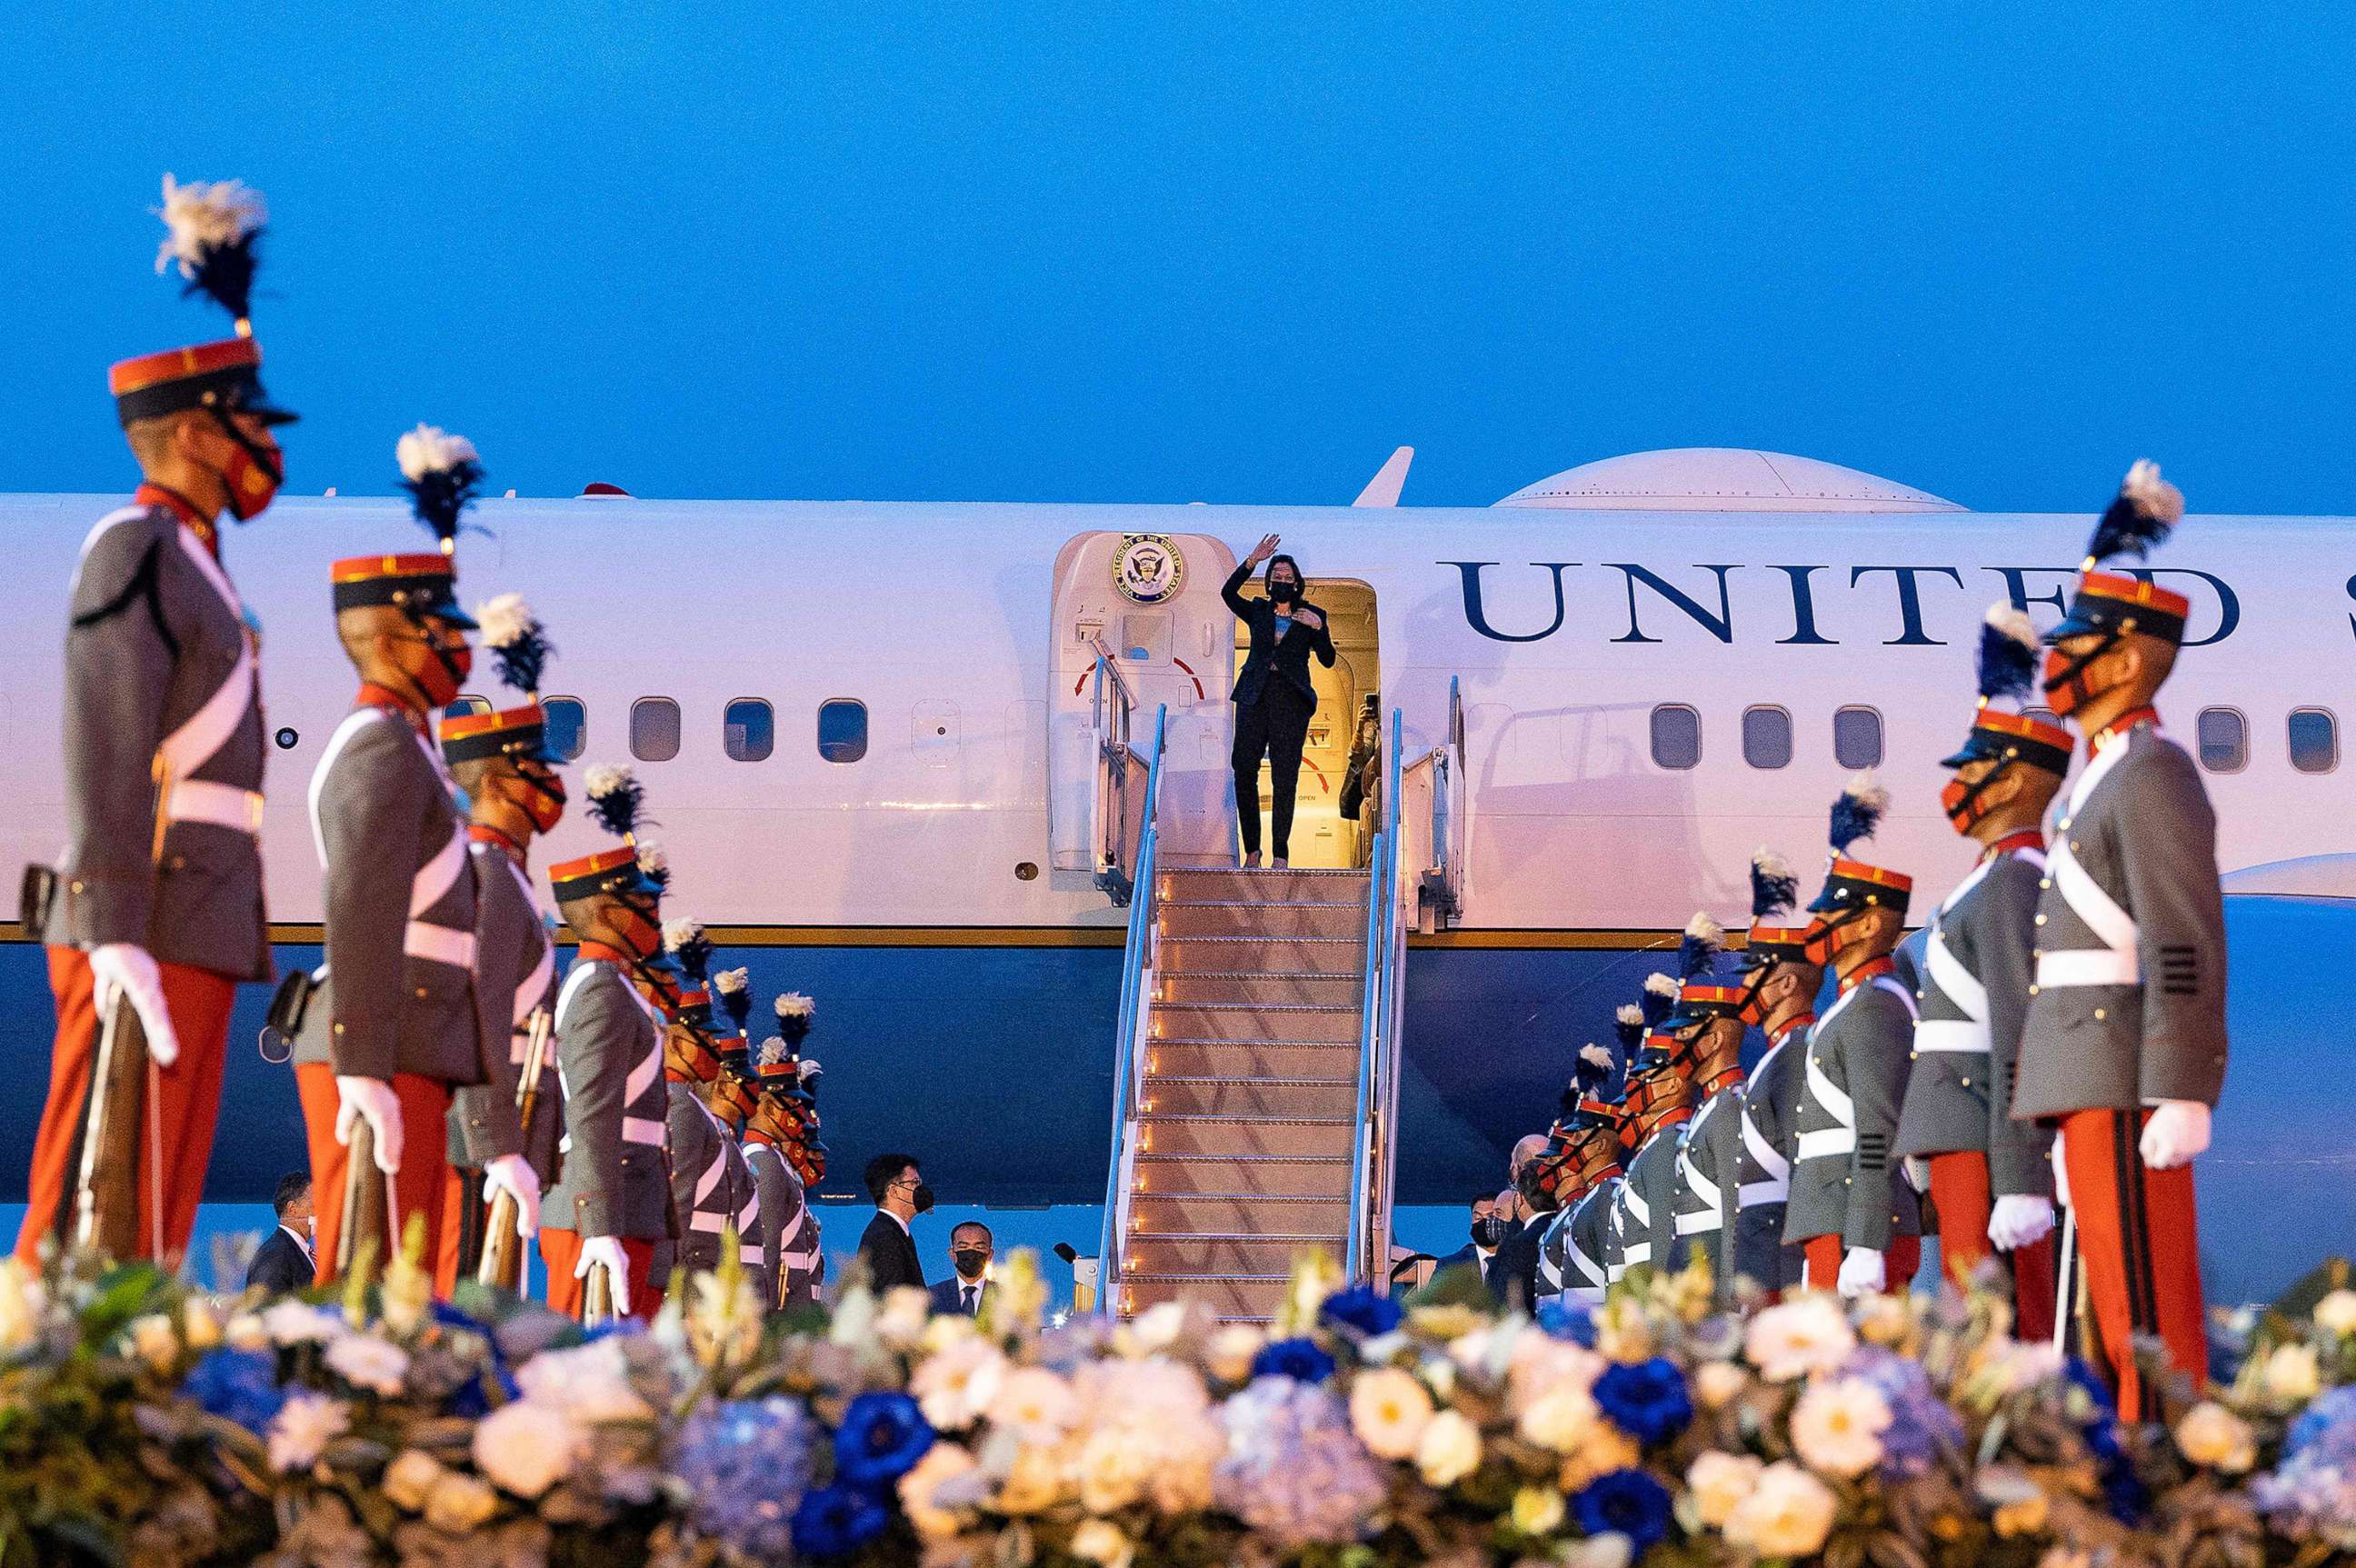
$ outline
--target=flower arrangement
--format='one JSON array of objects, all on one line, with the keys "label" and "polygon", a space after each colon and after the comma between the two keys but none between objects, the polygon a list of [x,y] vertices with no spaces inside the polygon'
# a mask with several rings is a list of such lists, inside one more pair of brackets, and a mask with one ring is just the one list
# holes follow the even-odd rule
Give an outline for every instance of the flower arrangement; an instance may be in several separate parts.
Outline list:
[{"label": "flower arrangement", "polygon": [[1382,1567],[1439,1562],[1451,1568],[1718,1568],[1803,1559],[1838,1568],[2245,1568],[2319,1563],[2356,1550],[2356,1292],[2327,1294],[2308,1317],[2250,1325],[2239,1374],[2200,1397],[2179,1380],[2167,1423],[2123,1424],[2086,1369],[2008,1338],[2003,1305],[1987,1297],[1794,1298],[1719,1314],[1704,1274],[1633,1273],[1596,1313],[1548,1305],[1532,1320],[1445,1284],[1403,1302],[1337,1284],[1325,1262],[1305,1258],[1273,1324],[1222,1324],[1198,1306],[1159,1305],[1131,1321],[1043,1322],[1045,1290],[1028,1253],[1011,1256],[981,1318],[928,1317],[922,1293],[844,1287],[829,1315],[766,1316],[735,1267],[679,1283],[651,1328],[598,1332],[469,1286],[453,1305],[431,1301],[416,1242],[385,1272],[327,1298],[209,1300],[142,1266],[107,1270],[73,1259],[41,1277],[0,1262],[0,1566],[66,1561],[283,1565],[658,1563],[669,1568],[843,1563],[872,1568]]}]

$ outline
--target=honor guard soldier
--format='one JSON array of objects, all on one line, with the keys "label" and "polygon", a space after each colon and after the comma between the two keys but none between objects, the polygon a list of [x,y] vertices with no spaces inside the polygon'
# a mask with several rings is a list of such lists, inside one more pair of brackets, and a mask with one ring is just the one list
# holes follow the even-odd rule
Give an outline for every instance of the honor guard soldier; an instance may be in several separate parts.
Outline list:
[{"label": "honor guard soldier", "polygon": [[[417,516],[442,545],[436,553],[348,557],[331,568],[337,636],[361,682],[352,710],[329,740],[309,787],[314,835],[323,866],[325,977],[305,1004],[293,1056],[310,1151],[322,1282],[335,1277],[356,1253],[344,1239],[375,1232],[375,1212],[347,1213],[347,1197],[373,1208],[379,1190],[390,1191],[384,1244],[396,1249],[412,1215],[423,1220],[429,1258],[436,1258],[448,1159],[445,1118],[454,1088],[486,1082],[511,1026],[504,1004],[491,1016],[476,983],[477,890],[455,789],[432,733],[432,716],[455,701],[472,664],[466,636],[477,625],[456,604],[452,553],[462,514],[483,478],[471,445],[423,424],[402,437],[396,454]],[[383,1183],[348,1160],[355,1128],[366,1127]]]},{"label": "honor guard soldier", "polygon": [[1806,956],[1807,928],[1782,923],[1796,898],[1798,880],[1783,858],[1762,845],[1751,860],[1752,918],[1745,946],[1742,1023],[1760,1029],[1770,1043],[1743,1086],[1733,1238],[1733,1270],[1773,1298],[1803,1283],[1804,1251],[1783,1240],[1797,1136],[1795,1125],[1808,1035],[1815,1021],[1815,1002],[1822,983],[1822,969]]},{"label": "honor guard soldier", "polygon": [[822,1068],[817,1059],[801,1055],[801,1048],[814,1023],[815,1003],[808,994],[790,992],[778,994],[772,1006],[780,1034],[764,1042],[756,1071],[764,1086],[763,1111],[754,1128],[775,1144],[794,1177],[793,1208],[779,1229],[777,1276],[781,1301],[787,1306],[816,1305],[825,1273],[819,1218],[809,1196],[823,1181],[828,1153],[819,1136],[820,1122],[816,1101]]},{"label": "honor guard soldier", "polygon": [[591,812],[603,827],[625,840],[622,846],[551,866],[549,874],[558,908],[580,944],[556,999],[554,1024],[565,1127],[560,1179],[545,1196],[540,1238],[551,1309],[580,1318],[589,1311],[589,1276],[598,1274],[615,1315],[650,1319],[660,1298],[648,1284],[657,1244],[669,1237],[669,1187],[665,1163],[666,1090],[662,1077],[663,1033],[655,1010],[639,996],[631,978],[659,947],[659,882],[644,868],[634,839],[643,793],[626,768],[598,768],[586,780]]},{"label": "honor guard soldier", "polygon": [[817,1303],[817,1219],[808,1201],[806,1188],[787,1151],[801,1136],[788,1100],[788,1087],[798,1079],[793,1060],[784,1041],[775,1036],[763,1040],[754,1069],[760,1092],[747,1124],[746,1158],[762,1195],[763,1249],[777,1290],[776,1305],[783,1309]]},{"label": "honor guard soldier", "polygon": [[1561,1202],[1540,1243],[1540,1298],[1555,1294],[1579,1305],[1601,1305],[1608,1284],[1607,1230],[1612,1195],[1606,1187],[1620,1178],[1619,1106],[1601,1096],[1613,1065],[1610,1051],[1591,1043],[1583,1047],[1565,1115],[1557,1124],[1554,1139],[1559,1145]]},{"label": "honor guard soldier", "polygon": [[1558,1113],[1547,1133],[1545,1145],[1527,1170],[1544,1200],[1535,1272],[1535,1304],[1560,1294],[1565,1286],[1565,1259],[1559,1251],[1549,1252],[1547,1243],[1587,1187],[1582,1181],[1574,1127],[1580,1104],[1608,1078],[1612,1065],[1609,1050],[1590,1042],[1574,1059],[1574,1072],[1558,1097]]},{"label": "honor guard soldier", "polygon": [[[668,1087],[667,1128],[672,1208],[681,1222],[676,1247],[659,1258],[655,1270],[655,1288],[668,1294],[677,1274],[708,1273],[719,1266],[723,1234],[734,1220],[734,1208],[727,1155],[730,1141],[703,1100],[708,1088],[718,1078],[719,1063],[710,1035],[710,993],[698,987],[682,992],[665,1028],[664,1074]],[[664,943],[678,964],[685,943],[687,959],[700,964],[711,950],[698,922],[677,918],[665,924]],[[680,962],[681,972],[692,978],[690,964]]]},{"label": "honor guard soldier", "polygon": [[768,1243],[765,1193],[754,1156],[757,1145],[750,1139],[749,1125],[761,1096],[746,1030],[752,1005],[748,970],[738,968],[718,972],[711,979],[717,1006],[727,1021],[728,1033],[716,1043],[721,1069],[711,1103],[743,1158],[742,1188],[736,1198],[740,1257],[747,1274],[755,1280],[757,1297],[767,1311],[778,1305],[774,1257]]},{"label": "honor guard soldier", "polygon": [[130,505],[102,519],[84,542],[70,594],[62,709],[67,849],[55,871],[27,874],[24,931],[43,934],[57,1018],[48,1095],[34,1144],[17,1257],[37,1265],[46,1240],[177,1263],[193,1230],[216,1124],[234,987],[272,975],[258,840],[265,751],[257,673],[258,634],[221,563],[220,514],[248,521],[271,504],[284,475],[273,428],[294,419],[266,396],[246,307],[264,214],[260,196],[233,182],[177,186],[166,176],[163,211],[170,232],[160,260],[232,314],[235,337],[118,362],[109,371],[117,413],[143,477]]},{"label": "honor guard soldier", "polygon": [[1833,855],[1804,946],[1808,961],[1834,968],[1838,997],[1810,1033],[1794,1124],[1797,1137],[1784,1239],[1805,1246],[1807,1285],[1851,1295],[1905,1289],[1920,1260],[1919,1208],[1892,1149],[1911,1059],[1914,997],[1895,977],[1890,953],[1899,939],[1911,893],[1911,878],[1848,856],[1851,844],[1872,834],[1887,804],[1887,795],[1862,774],[1836,800],[1829,818]]},{"label": "honor guard soldier", "polygon": [[478,607],[482,644],[492,653],[504,682],[528,697],[523,706],[495,713],[447,717],[441,725],[444,757],[467,799],[469,851],[477,884],[477,982],[489,1014],[510,1020],[506,1049],[492,1050],[490,1081],[457,1090],[448,1118],[450,1176],[446,1187],[435,1284],[445,1296],[462,1278],[479,1274],[489,1215],[506,1195],[513,1235],[528,1239],[537,1229],[541,1191],[555,1178],[561,1117],[552,1022],[556,992],[553,942],[530,879],[529,856],[533,837],[554,830],[568,799],[537,697],[539,677],[550,650],[543,628],[520,596],[510,593]]},{"label": "honor guard soldier", "polygon": [[2039,643],[2026,614],[2005,603],[1988,613],[1977,656],[1978,710],[1965,745],[1943,765],[1956,771],[1941,800],[1954,829],[1982,846],[1980,861],[1939,907],[1926,928],[1912,1062],[1895,1153],[1928,1161],[1930,1191],[1938,1216],[1942,1270],[1961,1289],[1993,1248],[2008,1255],[2014,1279],[2015,1334],[2024,1341],[2050,1340],[2054,1326],[2053,1208],[2049,1133],[2011,1117],[2011,1094],[2030,985],[2036,911],[2046,862],[2041,822],[2071,764],[2073,742],[2066,730],[1990,704],[2031,692]]},{"label": "honor guard soldier", "polygon": [[1625,1101],[1638,1144],[1616,1197],[1619,1243],[1616,1269],[1606,1272],[1614,1280],[1630,1269],[1645,1266],[1666,1271],[1676,1266],[1676,1240],[1674,1219],[1676,1165],[1684,1124],[1692,1117],[1691,1087],[1674,1037],[1660,1030],[1675,1005],[1677,982],[1658,972],[1645,981],[1645,1005],[1653,1029],[1629,1063]]},{"label": "honor guard soldier", "polygon": [[[1724,1305],[1733,1301],[1732,1220],[1736,1208],[1741,1136],[1740,1126],[1744,1080],[1741,1066],[1743,988],[1712,982],[1706,974],[1682,986],[1677,1009],[1668,1021],[1700,1105],[1683,1134],[1673,1198],[1674,1224],[1682,1249],[1708,1257],[1717,1299]],[[1724,930],[1706,915],[1696,915],[1687,938],[1719,950]]]},{"label": "honor guard soldier", "polygon": [[2191,757],[2163,734],[2152,703],[2182,647],[2189,602],[2140,578],[2097,569],[2112,557],[2144,554],[2182,515],[2182,499],[2149,462],[2138,462],[2096,527],[2068,615],[2050,634],[2043,685],[2050,705],[2087,736],[2091,755],[2061,807],[2038,908],[2035,968],[2012,1106],[2015,1116],[2059,1121],[2065,1185],[2101,1354],[2116,1379],[2121,1411],[2151,1415],[2154,1391],[2135,1363],[2134,1338],[2156,1334],[2175,1369],[2201,1383],[2206,1369],[2191,1160],[2205,1149],[2226,1066],[2224,929],[2215,851],[2215,818]]}]

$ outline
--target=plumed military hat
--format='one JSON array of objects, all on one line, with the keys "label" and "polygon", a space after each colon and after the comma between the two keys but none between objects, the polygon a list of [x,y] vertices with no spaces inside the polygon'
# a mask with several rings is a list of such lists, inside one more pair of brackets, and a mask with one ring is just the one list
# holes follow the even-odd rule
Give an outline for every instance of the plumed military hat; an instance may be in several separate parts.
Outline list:
[{"label": "plumed military hat", "polygon": [[167,173],[163,180],[163,217],[168,232],[155,262],[158,274],[176,266],[184,282],[184,295],[209,296],[229,312],[235,325],[232,338],[127,359],[109,367],[109,384],[123,425],[189,409],[205,408],[223,416],[240,413],[271,425],[293,423],[298,415],[272,403],[261,381],[262,350],[251,329],[250,302],[267,210],[260,194],[236,181],[178,183]]},{"label": "plumed military hat", "polygon": [[2181,491],[2163,478],[2158,465],[2145,458],[2135,463],[2091,535],[2076,590],[2064,618],[2044,637],[2048,644],[2089,634],[2135,632],[2175,644],[2182,641],[2190,609],[2189,599],[2136,575],[2101,571],[2102,564],[2121,557],[2144,558],[2154,545],[2165,540],[2184,514]]},{"label": "plumed military hat", "polygon": [[1832,851],[1823,888],[1808,908],[1817,915],[1843,914],[1871,908],[1891,908],[1902,918],[1911,899],[1912,877],[1850,856],[1848,851],[1857,841],[1871,836],[1890,801],[1887,794],[1866,771],[1850,780],[1831,808],[1828,837]]}]

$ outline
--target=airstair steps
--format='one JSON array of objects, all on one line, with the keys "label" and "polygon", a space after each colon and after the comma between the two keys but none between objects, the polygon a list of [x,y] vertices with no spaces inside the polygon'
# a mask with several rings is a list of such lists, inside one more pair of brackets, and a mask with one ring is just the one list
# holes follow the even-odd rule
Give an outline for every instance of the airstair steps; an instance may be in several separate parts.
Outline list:
[{"label": "airstair steps", "polygon": [[1119,1265],[1120,1310],[1134,1313],[1162,1301],[1196,1298],[1223,1318],[1264,1321],[1275,1312],[1297,1256],[1308,1250],[1342,1257],[1352,1210],[1369,875],[1363,871],[1166,868],[1156,874],[1151,963]]}]

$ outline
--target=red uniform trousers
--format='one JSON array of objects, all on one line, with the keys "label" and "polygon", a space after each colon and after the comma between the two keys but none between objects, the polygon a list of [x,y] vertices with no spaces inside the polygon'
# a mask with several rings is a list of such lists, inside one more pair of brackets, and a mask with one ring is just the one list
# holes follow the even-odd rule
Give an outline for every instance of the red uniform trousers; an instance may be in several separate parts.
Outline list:
[{"label": "red uniform trousers", "polygon": [[2062,1138],[2078,1249],[2101,1359],[2112,1370],[2120,1412],[2128,1419],[2157,1419],[2158,1391],[2147,1387],[2135,1362],[2132,1341],[2135,1335],[2157,1335],[2164,1343],[2169,1362],[2201,1387],[2208,1380],[2205,1316],[2199,1262],[2195,1191],[2190,1165],[2163,1171],[2146,1168],[2138,1148],[2141,1127],[2151,1112],[2090,1108],[2061,1117]]},{"label": "red uniform trousers", "polygon": [[[236,981],[213,971],[159,961],[162,988],[180,1050],[172,1068],[150,1068],[140,1142],[152,1165],[138,1182],[140,1254],[177,1267],[193,1231],[216,1126]],[[16,1255],[28,1266],[37,1265],[42,1241],[70,1230],[79,1145],[100,1032],[88,954],[71,947],[50,946],[46,950],[57,1015],[49,1090],[33,1146],[26,1211]]]},{"label": "red uniform trousers", "polygon": [[[1807,1289],[1835,1291],[1845,1248],[1841,1236],[1833,1233],[1808,1239],[1804,1244],[1805,1265],[1804,1283]],[[1921,1239],[1913,1236],[1897,1236],[1885,1252],[1885,1291],[1895,1294],[1906,1292],[1921,1263]]]},{"label": "red uniform trousers", "polygon": [[[540,1250],[547,1271],[547,1304],[552,1311],[577,1319],[582,1316],[586,1283],[574,1275],[584,1241],[578,1231],[542,1226],[539,1232]],[[621,1242],[630,1268],[628,1318],[650,1324],[663,1298],[649,1282],[656,1245],[652,1239],[624,1238]]]},{"label": "red uniform trousers", "polygon": [[[1984,1151],[1958,1151],[1929,1155],[1931,1195],[1938,1214],[1942,1272],[1960,1290],[1967,1288],[1973,1273],[1993,1250],[1987,1235],[1993,1202],[1988,1164]],[[2056,1278],[2053,1241],[2050,1236],[2005,1255],[2014,1283],[2014,1337],[2022,1342],[2050,1342],[2054,1330]]]},{"label": "red uniform trousers", "polygon": [[[398,1072],[391,1081],[402,1112],[402,1145],[399,1174],[394,1179],[394,1226],[390,1244],[399,1248],[412,1216],[422,1216],[425,1226],[425,1259],[437,1259],[447,1153],[448,1085],[417,1075]],[[316,1225],[316,1254],[320,1284],[334,1280],[343,1213],[349,1150],[334,1136],[340,1099],[330,1063],[298,1063],[295,1072],[309,1151]]]}]

